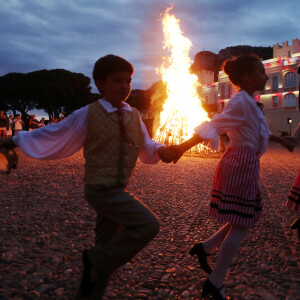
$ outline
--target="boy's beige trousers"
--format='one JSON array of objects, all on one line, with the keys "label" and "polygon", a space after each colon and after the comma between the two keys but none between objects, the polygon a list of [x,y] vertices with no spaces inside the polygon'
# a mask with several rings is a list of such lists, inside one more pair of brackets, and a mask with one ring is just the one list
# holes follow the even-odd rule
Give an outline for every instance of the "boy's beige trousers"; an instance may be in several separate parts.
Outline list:
[{"label": "boy's beige trousers", "polygon": [[97,218],[95,232],[95,246],[89,250],[88,255],[91,263],[103,272],[108,273],[112,272],[129,261],[157,235],[159,231],[159,224],[157,218],[149,208],[133,195],[123,188],[115,188],[104,190],[100,187],[92,185],[85,185],[85,197],[90,206],[97,212]]}]

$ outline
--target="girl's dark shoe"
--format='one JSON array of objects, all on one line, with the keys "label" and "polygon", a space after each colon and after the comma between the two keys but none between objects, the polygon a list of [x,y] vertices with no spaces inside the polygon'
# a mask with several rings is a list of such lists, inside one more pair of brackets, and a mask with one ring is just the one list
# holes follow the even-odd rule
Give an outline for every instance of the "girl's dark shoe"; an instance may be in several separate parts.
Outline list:
[{"label": "girl's dark shoe", "polygon": [[190,251],[190,255],[197,255],[198,257],[199,262],[200,266],[207,274],[211,274],[212,273],[212,269],[211,268],[207,262],[207,256],[210,256],[210,254],[205,253],[205,251],[202,243],[197,243],[199,244],[194,245]]},{"label": "girl's dark shoe", "polygon": [[290,226],[291,226],[291,229],[297,229],[298,231],[298,237],[300,241],[300,218],[299,218],[295,220],[294,221]]},{"label": "girl's dark shoe", "polygon": [[204,283],[202,291],[202,297],[206,297],[209,296],[213,298],[211,299],[218,300],[226,300],[226,296],[225,298],[221,295],[220,290],[225,286],[223,285],[219,288],[215,287],[210,281],[208,278]]}]

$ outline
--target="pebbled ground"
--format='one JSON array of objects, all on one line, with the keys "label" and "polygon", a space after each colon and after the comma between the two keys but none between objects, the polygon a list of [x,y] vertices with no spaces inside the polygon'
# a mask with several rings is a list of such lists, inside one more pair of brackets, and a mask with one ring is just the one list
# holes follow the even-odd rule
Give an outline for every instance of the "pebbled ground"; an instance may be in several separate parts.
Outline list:
[{"label": "pebbled ground", "polygon": [[[40,161],[27,157],[18,150],[20,167],[9,175],[1,175],[0,180],[0,233],[0,299],[73,299],[82,266],[80,251],[92,245],[95,215],[83,198],[83,157],[81,152],[60,161]],[[131,182],[128,189],[148,205],[157,215],[160,220],[161,228],[159,235],[129,263],[113,274],[104,299],[200,299],[202,285],[207,276],[198,267],[196,259],[187,254],[194,243],[206,238],[221,226],[208,216],[209,196],[214,172],[220,157],[207,158],[185,156],[176,165],[170,164],[145,165],[138,163]],[[300,299],[300,245],[295,232],[290,230],[289,225],[297,216],[295,212],[291,211],[284,206],[291,186],[300,166],[300,148],[290,153],[273,143],[261,160],[261,169],[260,178],[264,201],[264,219],[260,220],[245,240],[228,273],[226,282],[227,294],[231,299],[283,299],[287,300]],[[212,265],[217,257],[212,256]]]}]

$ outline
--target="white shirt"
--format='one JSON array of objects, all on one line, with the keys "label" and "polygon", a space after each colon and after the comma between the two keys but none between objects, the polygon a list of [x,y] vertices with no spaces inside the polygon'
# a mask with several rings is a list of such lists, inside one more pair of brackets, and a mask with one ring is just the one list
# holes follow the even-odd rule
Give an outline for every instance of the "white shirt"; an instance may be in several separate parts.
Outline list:
[{"label": "white shirt", "polygon": [[[37,130],[29,132],[21,132],[12,138],[15,145],[21,148],[24,153],[32,157],[45,160],[65,158],[72,155],[81,149],[85,141],[88,128],[87,121],[89,107],[88,105],[75,111],[70,115],[68,117],[57,123],[48,125]],[[141,119],[141,126],[145,136],[144,144],[141,148],[139,158],[143,163],[155,164],[160,160],[157,151],[163,145],[151,139],[145,125]],[[115,112],[117,109],[104,99],[100,99],[99,102],[108,113]],[[127,103],[123,103],[122,110],[131,111],[133,110]]]},{"label": "white shirt", "polygon": [[219,142],[219,135],[226,133],[230,140],[230,144],[232,147],[237,146],[249,147],[253,148],[262,155],[266,150],[271,133],[264,115],[260,108],[257,105],[255,100],[246,92],[241,90],[230,99],[223,112],[214,116],[210,121],[202,124],[195,128],[195,133],[205,139],[211,139],[213,148],[218,150]]},{"label": "white shirt", "polygon": [[15,126],[15,130],[22,130],[22,121],[18,119],[16,119],[14,120]]}]

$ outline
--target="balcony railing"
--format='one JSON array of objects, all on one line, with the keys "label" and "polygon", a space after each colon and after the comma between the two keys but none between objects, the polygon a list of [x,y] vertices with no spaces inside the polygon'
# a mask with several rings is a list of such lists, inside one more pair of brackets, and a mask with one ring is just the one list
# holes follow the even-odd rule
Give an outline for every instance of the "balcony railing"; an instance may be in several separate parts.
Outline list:
[{"label": "balcony railing", "polygon": [[290,110],[294,111],[292,110],[296,110],[296,106],[284,106],[283,109],[285,111]]},{"label": "balcony railing", "polygon": [[296,86],[292,87],[286,87],[283,89],[285,93],[286,92],[292,91],[296,90]]}]

